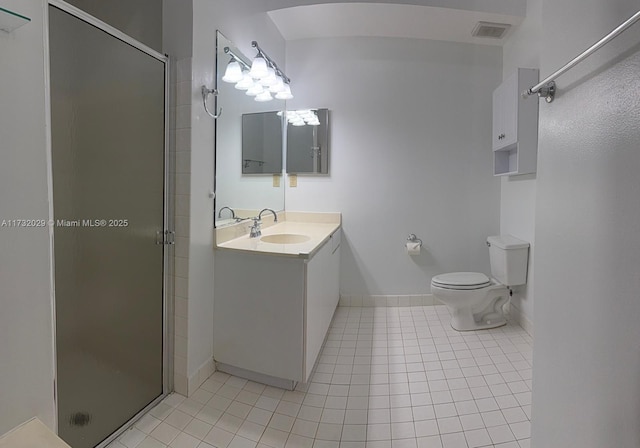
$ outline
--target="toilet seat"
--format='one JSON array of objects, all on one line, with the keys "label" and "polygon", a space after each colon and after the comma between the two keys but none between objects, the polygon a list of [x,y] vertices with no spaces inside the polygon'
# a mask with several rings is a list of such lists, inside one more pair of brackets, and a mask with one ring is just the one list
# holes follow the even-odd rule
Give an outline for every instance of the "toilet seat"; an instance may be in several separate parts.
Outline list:
[{"label": "toilet seat", "polygon": [[442,274],[432,277],[432,285],[445,289],[464,290],[475,290],[484,288],[491,285],[491,281],[485,274],[472,272],[456,272],[452,273]]}]

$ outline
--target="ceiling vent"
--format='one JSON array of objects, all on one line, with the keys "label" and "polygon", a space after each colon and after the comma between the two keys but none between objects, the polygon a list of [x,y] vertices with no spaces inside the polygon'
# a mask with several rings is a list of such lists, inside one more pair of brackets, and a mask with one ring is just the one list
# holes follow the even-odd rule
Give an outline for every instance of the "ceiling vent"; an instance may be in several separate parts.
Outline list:
[{"label": "ceiling vent", "polygon": [[484,22],[480,21],[482,22],[478,22],[472,32],[472,36],[476,37],[485,38],[492,38],[499,39],[503,37],[511,26],[510,24],[498,23]]}]

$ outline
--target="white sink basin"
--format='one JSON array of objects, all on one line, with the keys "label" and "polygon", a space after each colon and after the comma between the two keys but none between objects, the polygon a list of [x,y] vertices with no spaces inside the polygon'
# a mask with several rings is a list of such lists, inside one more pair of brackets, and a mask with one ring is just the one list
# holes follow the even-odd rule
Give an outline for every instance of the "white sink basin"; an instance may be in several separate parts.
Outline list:
[{"label": "white sink basin", "polygon": [[297,234],[290,234],[284,233],[282,234],[278,234],[266,235],[261,237],[261,241],[266,243],[281,244],[297,244],[309,241],[311,239],[309,236]]}]

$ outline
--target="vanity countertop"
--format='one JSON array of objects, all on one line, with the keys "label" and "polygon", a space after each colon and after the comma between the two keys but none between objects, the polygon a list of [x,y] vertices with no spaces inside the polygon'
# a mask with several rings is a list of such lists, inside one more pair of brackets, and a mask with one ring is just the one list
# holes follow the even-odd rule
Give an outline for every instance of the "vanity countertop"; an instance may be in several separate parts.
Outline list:
[{"label": "vanity countertop", "polygon": [[[218,250],[231,250],[272,255],[305,258],[311,258],[316,251],[326,242],[333,233],[341,227],[340,214],[330,214],[337,215],[337,219],[319,219],[314,223],[312,214],[306,214],[299,216],[287,212],[287,220],[276,223],[268,227],[262,227],[262,237],[250,238],[248,234],[216,244]],[[282,234],[304,235],[310,237],[307,242],[283,244],[266,242],[261,239],[270,235],[279,235]],[[303,218],[299,220],[295,218]]]}]

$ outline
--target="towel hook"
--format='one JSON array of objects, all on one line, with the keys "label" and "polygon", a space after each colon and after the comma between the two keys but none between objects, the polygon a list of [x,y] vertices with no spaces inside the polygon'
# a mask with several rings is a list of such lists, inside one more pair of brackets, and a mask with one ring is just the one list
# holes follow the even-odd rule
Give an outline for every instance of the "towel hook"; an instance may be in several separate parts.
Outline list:
[{"label": "towel hook", "polygon": [[204,84],[201,88],[201,90],[203,101],[204,108],[207,114],[212,117],[212,118],[217,119],[222,115],[222,106],[218,111],[217,115],[210,112],[207,105],[208,96],[212,94],[216,96],[217,96],[219,92],[218,91],[217,89],[208,89]]}]

